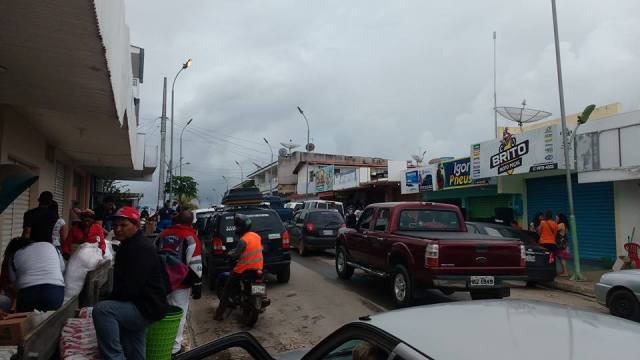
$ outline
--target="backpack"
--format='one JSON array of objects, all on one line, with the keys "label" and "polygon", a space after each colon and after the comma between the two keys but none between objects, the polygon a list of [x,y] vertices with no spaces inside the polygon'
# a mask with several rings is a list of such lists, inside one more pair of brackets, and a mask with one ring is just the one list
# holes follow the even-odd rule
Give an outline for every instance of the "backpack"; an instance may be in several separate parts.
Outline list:
[{"label": "backpack", "polygon": [[163,279],[167,293],[170,293],[179,288],[189,273],[189,269],[187,265],[182,262],[180,255],[178,252],[170,250],[160,250],[158,254],[162,270],[161,271],[161,275]]}]

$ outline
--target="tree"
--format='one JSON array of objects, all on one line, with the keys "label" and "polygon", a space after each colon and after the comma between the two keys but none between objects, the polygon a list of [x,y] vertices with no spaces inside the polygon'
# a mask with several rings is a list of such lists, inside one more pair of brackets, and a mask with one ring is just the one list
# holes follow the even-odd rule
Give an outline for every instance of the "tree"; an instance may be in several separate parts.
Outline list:
[{"label": "tree", "polygon": [[105,179],[103,183],[103,192],[109,194],[116,196],[123,193],[127,193],[131,191],[130,190],[128,186],[124,184],[117,180],[109,179]]},{"label": "tree", "polygon": [[[190,202],[197,197],[198,193],[197,187],[198,185],[194,178],[189,176],[173,176],[173,193],[175,196],[182,209],[189,209],[195,206]],[[171,189],[168,181],[165,185],[165,192],[170,193]]]}]

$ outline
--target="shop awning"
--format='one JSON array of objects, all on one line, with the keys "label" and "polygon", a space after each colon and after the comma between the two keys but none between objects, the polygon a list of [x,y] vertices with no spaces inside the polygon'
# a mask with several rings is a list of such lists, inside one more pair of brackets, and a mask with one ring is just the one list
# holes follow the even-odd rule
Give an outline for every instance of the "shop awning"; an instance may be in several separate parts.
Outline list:
[{"label": "shop awning", "polygon": [[0,164],[0,213],[2,213],[14,200],[34,183],[39,178],[25,167],[13,164]]}]

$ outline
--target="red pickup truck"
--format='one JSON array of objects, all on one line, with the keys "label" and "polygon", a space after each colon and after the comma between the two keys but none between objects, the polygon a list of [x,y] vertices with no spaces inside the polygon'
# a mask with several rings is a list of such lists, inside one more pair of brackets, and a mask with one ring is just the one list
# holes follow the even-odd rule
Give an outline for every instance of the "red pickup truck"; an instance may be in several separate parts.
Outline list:
[{"label": "red pickup truck", "polygon": [[414,202],[394,203],[381,203],[369,205],[361,215],[355,229],[347,229],[338,235],[336,247],[336,270],[340,279],[349,279],[356,268],[377,276],[390,279],[392,295],[397,306],[401,307],[410,305],[414,298],[424,289],[439,289],[447,295],[457,291],[469,291],[472,299],[502,298],[511,295],[507,281],[525,281],[526,250],[520,240],[469,233],[459,208],[448,204]]}]

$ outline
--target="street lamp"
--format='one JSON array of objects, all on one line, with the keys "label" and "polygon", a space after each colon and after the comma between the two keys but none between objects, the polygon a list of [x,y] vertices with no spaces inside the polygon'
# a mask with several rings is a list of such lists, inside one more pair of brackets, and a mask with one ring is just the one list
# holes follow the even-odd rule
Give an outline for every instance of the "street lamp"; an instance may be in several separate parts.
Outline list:
[{"label": "street lamp", "polygon": [[[171,99],[171,123],[170,146],[170,164],[169,168],[172,169],[173,163],[173,157],[174,123],[174,93],[175,83],[177,79],[181,72],[191,66],[192,63],[192,59],[188,59],[182,66],[176,75],[174,79],[172,84]],[[169,199],[173,201],[173,187],[172,189],[173,171],[171,170],[169,172],[169,191],[170,189]]]},{"label": "street lamp", "polygon": [[[565,162],[565,171],[569,210],[569,224],[572,240],[572,254],[574,262],[574,272],[570,280],[579,281],[584,281],[585,279],[581,272],[580,259],[578,244],[575,213],[572,189],[571,167],[570,165],[569,150],[567,138],[568,131],[566,122],[561,63],[558,27],[556,5],[556,0],[551,0],[554,34],[557,73],[559,93],[559,97],[561,116],[562,134]],[[592,110],[587,113],[586,108],[579,120],[579,124],[586,122]]]},{"label": "street lamp", "polygon": [[240,181],[242,184],[243,179],[244,181],[243,170],[239,162],[236,160],[235,162],[238,166],[240,170],[241,177]]},{"label": "street lamp", "polygon": [[[274,160],[273,158],[274,156],[272,147],[266,138],[262,138],[269,147],[271,154],[271,163],[269,164],[273,164]],[[270,195],[273,195],[272,178],[271,174],[270,176],[269,174],[269,183]]]},{"label": "street lamp", "polygon": [[305,120],[307,127],[307,143],[305,149],[306,147],[307,153],[307,164],[305,191],[305,197],[309,198],[308,197],[309,191],[309,169],[310,165],[309,158],[309,153],[312,149],[310,142],[310,129],[308,120],[302,109],[298,105],[297,108],[298,110]]},{"label": "street lamp", "polygon": [[182,146],[183,142],[182,140],[184,131],[185,131],[187,126],[194,120],[192,118],[188,120],[188,121],[183,128],[181,132],[180,139],[180,147],[179,152],[180,150],[180,154],[179,161],[180,159],[179,167],[179,171],[181,177],[182,175],[182,159],[183,161],[182,152]]}]

